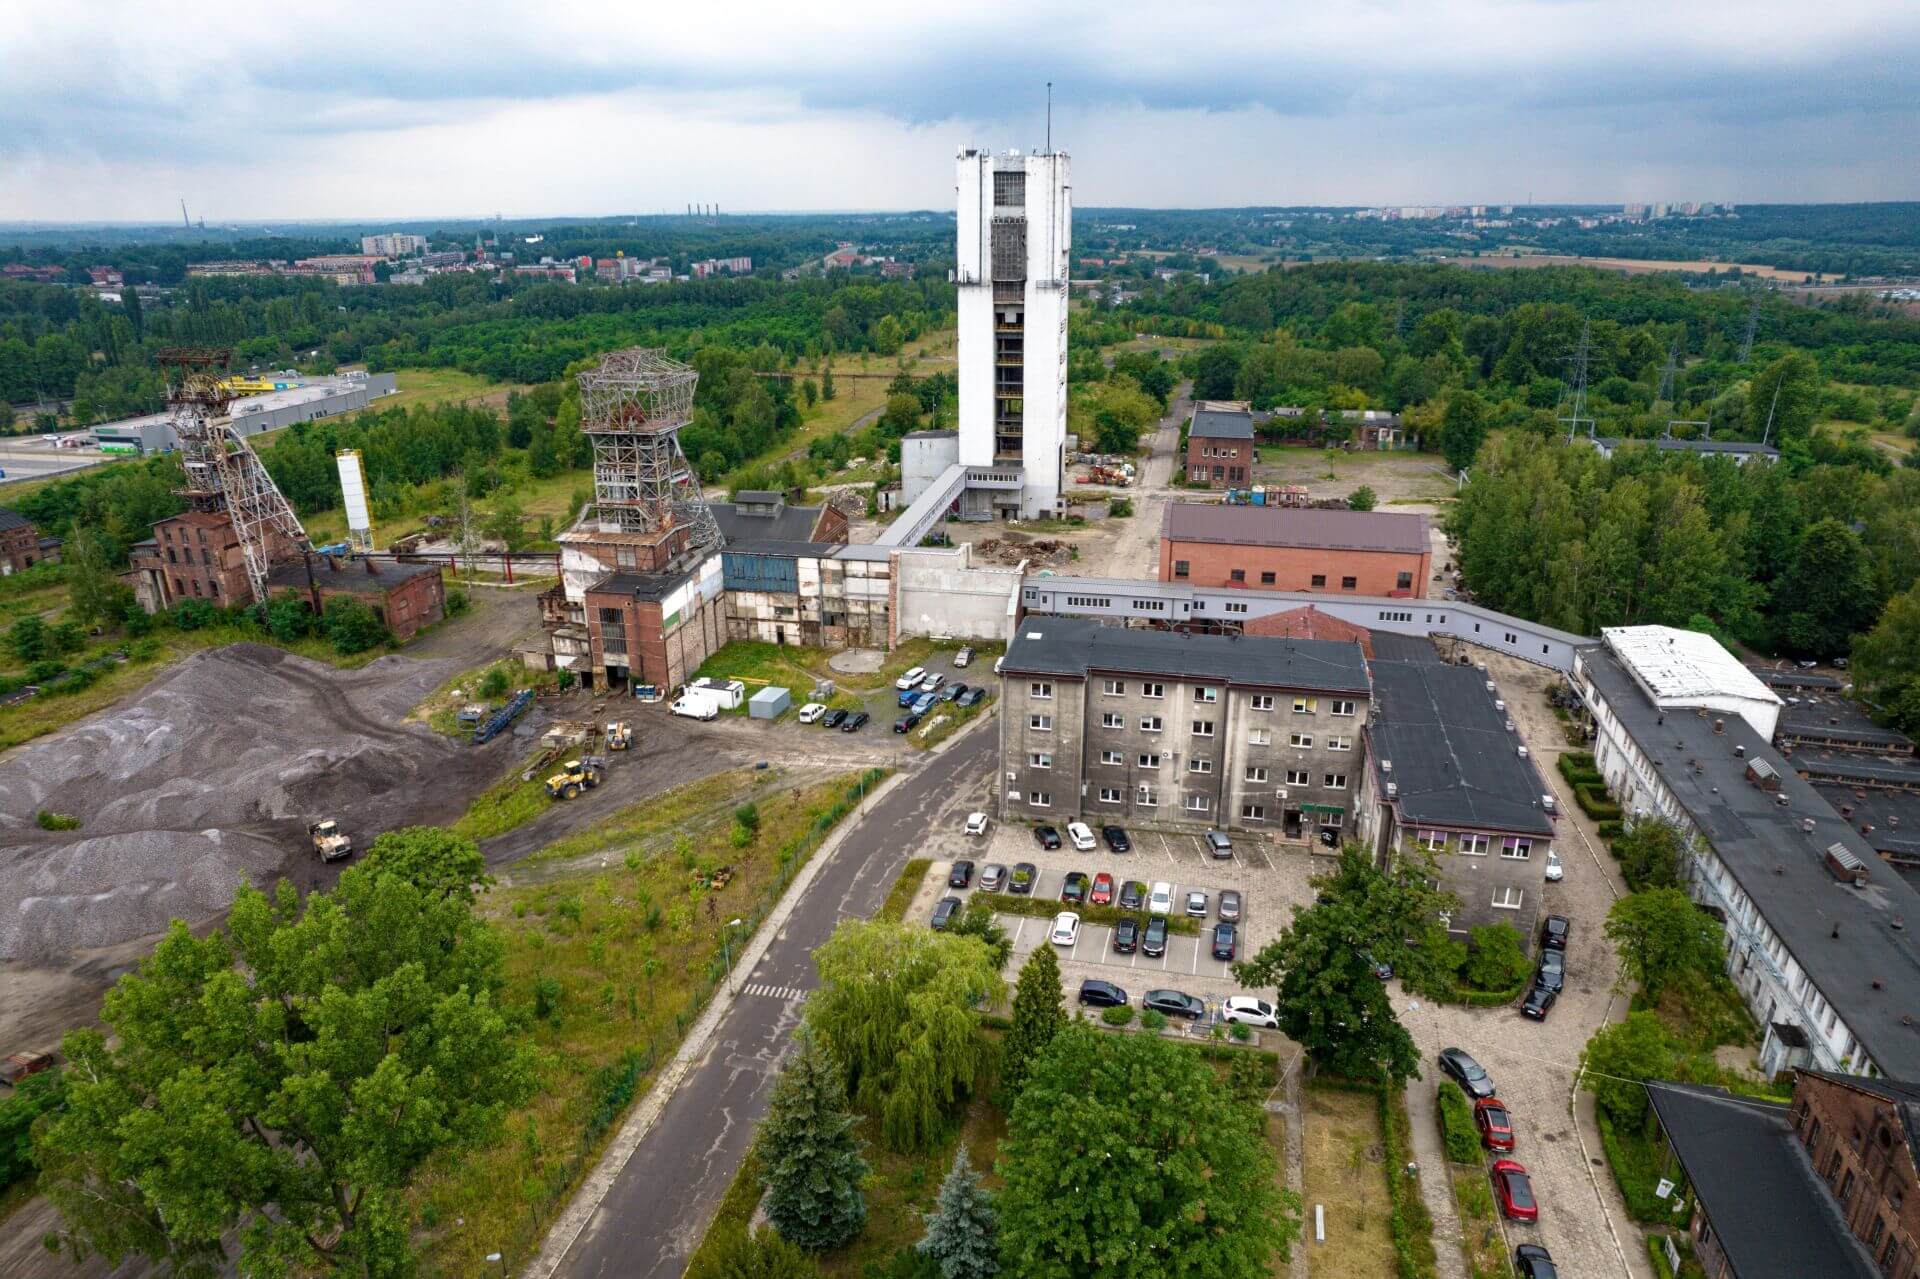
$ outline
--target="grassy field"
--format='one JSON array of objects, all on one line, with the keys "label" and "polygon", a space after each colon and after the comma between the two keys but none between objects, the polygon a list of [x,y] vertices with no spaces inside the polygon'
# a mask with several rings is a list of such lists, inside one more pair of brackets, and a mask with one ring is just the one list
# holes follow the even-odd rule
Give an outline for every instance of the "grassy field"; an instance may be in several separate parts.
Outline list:
[{"label": "grassy field", "polygon": [[416,404],[465,403],[477,401],[504,406],[507,395],[513,391],[524,391],[529,388],[523,384],[500,383],[481,376],[450,368],[423,368],[396,370],[397,393],[376,401],[379,408],[410,407]]},{"label": "grassy field", "polygon": [[1463,1235],[1463,1249],[1472,1279],[1510,1279],[1512,1272],[1509,1250],[1500,1226],[1487,1170],[1484,1166],[1463,1167],[1449,1164],[1448,1168]]},{"label": "grassy field", "polygon": [[[1303,1169],[1303,1208],[1307,1222],[1305,1247],[1310,1249],[1310,1268],[1316,1279],[1375,1279],[1395,1273],[1395,1256],[1389,1222],[1390,1205],[1382,1160],[1376,1096],[1367,1092],[1308,1088],[1304,1091]],[[1311,1222],[1314,1205],[1325,1205],[1327,1240],[1323,1245],[1311,1243]]]},{"label": "grassy field", "polygon": [[[754,641],[732,641],[710,656],[696,671],[695,678],[738,679],[749,685],[749,697],[754,689],[771,684],[789,688],[798,703],[817,678],[833,679],[840,690],[871,692],[891,685],[900,673],[923,662],[935,651],[957,651],[966,641],[937,641],[913,637],[887,653],[882,670],[866,673],[844,673],[829,666],[830,652],[821,649],[778,645]],[[976,653],[985,653],[987,646],[975,645]]]},{"label": "grassy field", "polygon": [[[800,790],[772,785],[773,775],[735,772],[733,802],[753,798],[761,815],[757,834],[742,847],[733,843],[724,812],[704,821],[673,820],[673,797],[632,807],[614,819],[624,832],[677,833],[674,847],[653,853],[630,847],[619,867],[490,892],[480,906],[505,943],[509,1001],[528,1015],[533,1035],[546,1056],[542,1086],[535,1100],[508,1117],[503,1134],[489,1146],[439,1160],[412,1187],[413,1218],[420,1223],[426,1273],[463,1276],[489,1273],[484,1257],[498,1250],[510,1271],[528,1259],[626,1111],[666,1062],[724,974],[719,921],[738,915],[750,922],[731,936],[736,953],[787,881],[852,806],[852,773]],[[719,891],[705,888],[706,873],[723,864],[733,867],[733,879]]]}]

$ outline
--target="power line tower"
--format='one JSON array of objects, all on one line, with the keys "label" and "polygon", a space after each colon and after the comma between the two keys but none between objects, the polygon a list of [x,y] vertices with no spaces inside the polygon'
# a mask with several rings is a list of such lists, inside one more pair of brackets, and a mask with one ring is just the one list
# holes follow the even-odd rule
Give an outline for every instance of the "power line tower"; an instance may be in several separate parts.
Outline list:
[{"label": "power line tower", "polygon": [[1760,297],[1756,294],[1751,300],[1737,362],[1743,365],[1750,360],[1759,322],[1761,303]]},{"label": "power line tower", "polygon": [[1677,338],[1670,345],[1666,360],[1662,367],[1659,385],[1654,402],[1671,404],[1679,358],[1679,344]]},{"label": "power line tower", "polygon": [[654,349],[636,347],[607,354],[595,368],[578,374],[583,428],[594,446],[595,515],[601,532],[647,533],[664,538],[684,529],[686,553],[693,554],[720,546],[723,538],[694,472],[680,447],[679,432],[689,422],[698,373],[692,368]]},{"label": "power line tower", "polygon": [[220,382],[231,353],[227,348],[189,347],[162,350],[156,358],[168,383],[168,404],[172,430],[179,442],[185,484],[179,491],[193,510],[228,516],[242,550],[254,603],[262,606],[268,601],[267,576],[275,565],[311,550],[311,544],[301,524],[261,462],[225,414],[232,395]]},{"label": "power line tower", "polygon": [[1581,426],[1585,427],[1590,439],[1595,433],[1595,420],[1587,414],[1588,374],[1591,350],[1590,322],[1583,322],[1582,331],[1574,350],[1565,360],[1571,364],[1570,392],[1567,403],[1568,412],[1557,420],[1568,426],[1568,443],[1572,441]]}]

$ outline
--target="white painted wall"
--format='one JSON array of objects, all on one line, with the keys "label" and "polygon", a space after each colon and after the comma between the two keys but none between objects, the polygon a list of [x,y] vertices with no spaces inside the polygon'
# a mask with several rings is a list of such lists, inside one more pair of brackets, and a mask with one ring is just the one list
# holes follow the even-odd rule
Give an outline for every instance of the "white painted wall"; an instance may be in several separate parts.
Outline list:
[{"label": "white painted wall", "polygon": [[1002,641],[1010,639],[1022,573],[1018,568],[971,567],[968,546],[899,550],[893,569],[897,587],[895,624],[899,638],[914,636]]}]

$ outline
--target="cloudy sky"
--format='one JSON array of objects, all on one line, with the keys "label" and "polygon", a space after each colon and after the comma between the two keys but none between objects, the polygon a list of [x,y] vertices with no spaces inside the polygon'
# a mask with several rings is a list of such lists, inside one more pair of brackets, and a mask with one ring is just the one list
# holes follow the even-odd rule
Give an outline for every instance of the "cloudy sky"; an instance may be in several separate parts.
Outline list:
[{"label": "cloudy sky", "polygon": [[332,0],[321,6],[195,0],[0,2],[0,220],[166,220],[182,198],[207,220],[642,213],[713,201],[730,210],[944,207],[950,200],[955,146],[1031,147],[1044,141],[1044,81],[1055,82],[1054,141],[1074,155],[1077,204],[1161,206],[1698,199],[1813,201],[1920,199],[1920,1],[1891,0],[1278,0],[914,5],[899,0],[533,3]]}]

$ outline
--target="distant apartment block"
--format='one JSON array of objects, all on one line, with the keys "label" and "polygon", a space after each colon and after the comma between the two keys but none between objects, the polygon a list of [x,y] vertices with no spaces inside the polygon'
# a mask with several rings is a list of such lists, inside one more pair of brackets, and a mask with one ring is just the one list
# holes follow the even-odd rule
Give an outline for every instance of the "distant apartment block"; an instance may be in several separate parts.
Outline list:
[{"label": "distant apartment block", "polygon": [[362,237],[362,253],[387,259],[416,256],[427,252],[428,240],[425,236],[403,233],[385,233]]},{"label": "distant apartment block", "polygon": [[692,277],[698,279],[718,275],[747,275],[752,273],[752,258],[744,256],[738,257],[710,259],[692,263],[690,270]]}]

